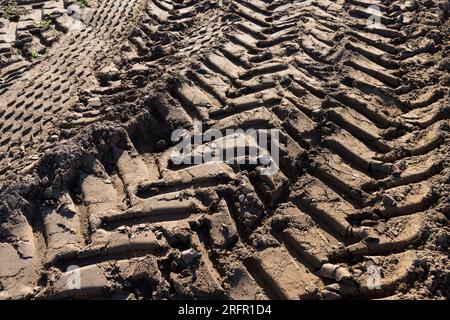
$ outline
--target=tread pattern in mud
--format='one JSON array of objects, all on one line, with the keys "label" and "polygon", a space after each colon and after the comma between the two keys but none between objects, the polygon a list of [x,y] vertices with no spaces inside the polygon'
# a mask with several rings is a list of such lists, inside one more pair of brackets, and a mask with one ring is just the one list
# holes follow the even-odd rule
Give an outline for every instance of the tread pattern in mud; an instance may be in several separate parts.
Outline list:
[{"label": "tread pattern in mud", "polygon": [[[448,271],[444,271],[448,255],[449,179],[449,77],[445,58],[448,35],[440,32],[441,25],[448,25],[445,2],[430,8],[408,2],[328,1],[282,1],[244,0],[212,2],[198,1],[187,2],[154,0],[147,2],[138,27],[132,33],[112,68],[96,74],[99,88],[95,92],[100,114],[116,102],[114,113],[123,124],[94,125],[74,138],[84,151],[62,147],[49,153],[36,164],[34,178],[24,182],[27,191],[4,188],[3,195],[15,195],[4,201],[0,254],[12,262],[0,267],[0,297],[67,298],[148,298],[307,299],[448,297]],[[172,159],[171,132],[181,127],[194,132],[194,120],[201,120],[206,129],[278,130],[280,137],[279,171],[274,175],[264,175],[264,165],[239,164],[238,160],[179,166]],[[215,145],[226,146],[228,142],[259,147],[244,131],[215,140]],[[379,6],[381,25],[367,27],[369,5]],[[67,286],[74,273],[70,266],[79,266],[81,290]],[[120,111],[129,106],[124,99],[141,109],[128,120]],[[89,123],[91,114],[81,113],[81,121],[70,124],[73,129]],[[189,157],[201,154],[211,145],[200,145]]]},{"label": "tread pattern in mud", "polygon": [[[28,24],[22,31],[18,25],[6,32],[20,36],[23,32],[29,37],[31,28],[40,21],[35,12],[42,11],[38,16],[46,17],[52,14],[56,17],[55,10],[60,14],[55,20],[55,27],[48,29],[63,35],[48,49],[48,57],[30,63],[23,59],[16,63],[3,70],[1,75],[5,87],[0,93],[2,99],[0,140],[2,171],[10,169],[9,161],[21,161],[26,152],[35,151],[32,159],[47,149],[60,135],[58,131],[50,129],[63,121],[69,109],[77,102],[76,95],[81,90],[96,85],[93,69],[98,61],[115,51],[114,47],[129,31],[142,3],[138,1],[118,1],[100,0],[90,2],[91,6],[85,9],[79,21],[67,16],[62,2],[44,2],[43,7],[30,9],[30,15],[20,17]],[[73,28],[74,23],[78,23],[77,28]],[[16,66],[18,63],[24,67]]]}]

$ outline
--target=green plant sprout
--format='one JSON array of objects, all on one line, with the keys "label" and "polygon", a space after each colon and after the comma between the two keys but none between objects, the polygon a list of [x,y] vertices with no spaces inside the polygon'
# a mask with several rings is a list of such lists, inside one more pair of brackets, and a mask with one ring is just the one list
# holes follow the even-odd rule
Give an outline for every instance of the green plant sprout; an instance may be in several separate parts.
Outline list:
[{"label": "green plant sprout", "polygon": [[39,22],[35,23],[34,24],[35,27],[41,29],[45,29],[49,27],[56,22],[54,17],[50,15],[51,16],[47,16],[46,18]]},{"label": "green plant sprout", "polygon": [[49,51],[47,50],[46,49],[44,53],[42,53],[36,50],[31,52],[31,57],[34,59],[43,58],[41,57],[47,56],[49,55]]},{"label": "green plant sprout", "polygon": [[88,0],[77,0],[78,5],[80,5],[82,7],[87,7],[89,5]]}]

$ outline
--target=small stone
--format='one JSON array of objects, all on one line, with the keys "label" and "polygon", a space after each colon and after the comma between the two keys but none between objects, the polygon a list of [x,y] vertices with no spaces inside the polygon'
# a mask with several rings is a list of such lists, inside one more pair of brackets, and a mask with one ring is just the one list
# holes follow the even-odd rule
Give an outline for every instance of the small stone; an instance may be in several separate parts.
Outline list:
[{"label": "small stone", "polygon": [[163,235],[163,233],[161,231],[157,230],[156,232],[155,230],[155,235],[157,239],[161,239]]},{"label": "small stone", "polygon": [[195,259],[199,258],[202,255],[194,249],[192,248],[181,252],[181,259],[182,259],[184,263],[188,265],[193,263]]},{"label": "small stone", "polygon": [[112,63],[107,66],[101,69],[99,76],[99,77],[102,82],[115,81],[119,79],[120,78],[120,74],[119,71],[116,66]]},{"label": "small stone", "polygon": [[385,207],[396,207],[397,205],[396,201],[389,195],[387,194],[383,194],[382,200]]}]

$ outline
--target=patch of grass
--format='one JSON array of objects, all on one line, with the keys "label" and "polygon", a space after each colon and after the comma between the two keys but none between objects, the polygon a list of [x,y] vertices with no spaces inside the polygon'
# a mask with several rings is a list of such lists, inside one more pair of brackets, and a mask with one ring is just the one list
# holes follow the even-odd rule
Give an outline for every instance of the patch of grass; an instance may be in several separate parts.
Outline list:
[{"label": "patch of grass", "polygon": [[49,27],[55,23],[55,19],[52,15],[48,16],[44,19],[39,22],[35,23],[34,24],[35,27],[41,29],[45,29]]},{"label": "patch of grass", "polygon": [[8,19],[28,14],[31,11],[27,9],[19,5],[18,5],[16,1],[8,1],[3,5],[1,6],[0,10],[3,15]]},{"label": "patch of grass", "polygon": [[81,7],[87,7],[89,5],[88,0],[77,0],[78,5]]}]

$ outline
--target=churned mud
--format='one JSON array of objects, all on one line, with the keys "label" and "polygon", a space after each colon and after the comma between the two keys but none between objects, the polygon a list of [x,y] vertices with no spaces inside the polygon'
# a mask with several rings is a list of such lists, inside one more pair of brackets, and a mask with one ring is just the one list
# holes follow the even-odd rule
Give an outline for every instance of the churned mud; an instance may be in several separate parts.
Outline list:
[{"label": "churned mud", "polygon": [[[446,1],[309,0],[305,1],[269,0],[90,0],[84,1],[0,0],[0,299],[340,299],[448,299],[450,295],[450,120],[450,3]],[[234,155],[223,161],[205,161],[211,142],[194,143],[200,120],[203,131],[211,129],[224,135],[213,146],[226,149],[230,142],[244,150],[254,146],[265,156],[252,160],[252,154]],[[202,156],[202,163],[178,163],[172,156],[177,144],[171,136],[180,129],[192,134],[194,149],[184,160]],[[277,133],[276,156],[246,132],[251,128],[259,134]],[[268,163],[275,164],[275,171],[268,174]],[[243,129],[230,135],[228,129]]]}]

